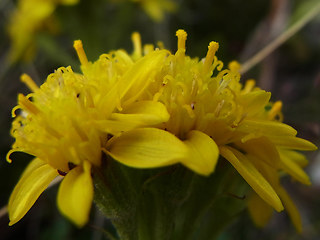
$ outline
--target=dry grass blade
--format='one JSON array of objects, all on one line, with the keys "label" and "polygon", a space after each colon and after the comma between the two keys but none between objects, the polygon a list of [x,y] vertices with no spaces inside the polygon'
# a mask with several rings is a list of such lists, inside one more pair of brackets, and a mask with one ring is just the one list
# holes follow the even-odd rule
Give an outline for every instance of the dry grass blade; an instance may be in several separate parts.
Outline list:
[{"label": "dry grass blade", "polygon": [[256,54],[251,58],[242,64],[241,71],[240,69],[241,74],[245,73],[253,67],[260,62],[272,52],[284,43],[301,29],[314,18],[319,15],[320,11],[320,3],[313,8],[304,16],[299,20],[295,23],[278,37],[264,48]]}]

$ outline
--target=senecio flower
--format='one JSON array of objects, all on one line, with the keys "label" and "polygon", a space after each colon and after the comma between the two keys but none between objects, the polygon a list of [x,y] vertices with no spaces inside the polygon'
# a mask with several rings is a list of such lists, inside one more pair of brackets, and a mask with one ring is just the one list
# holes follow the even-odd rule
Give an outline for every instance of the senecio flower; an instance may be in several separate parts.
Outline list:
[{"label": "senecio flower", "polygon": [[[131,56],[121,49],[103,55],[94,63],[88,61],[80,41],[75,41],[75,48],[80,59],[82,73],[74,73],[70,67],[60,68],[48,76],[47,81],[39,88],[28,75],[22,75],[22,79],[33,92],[26,96],[18,94],[18,106],[13,109],[14,119],[11,132],[16,141],[7,156],[9,162],[11,153],[21,151],[36,156],[25,171],[10,197],[8,208],[11,226],[21,219],[52,180],[59,175],[64,177],[59,188],[57,200],[61,212],[79,226],[83,226],[87,222],[93,196],[92,168],[100,166],[104,154],[125,165],[136,168],[152,168],[180,164],[203,176],[208,176],[214,172],[219,156],[229,161],[232,165],[254,190],[248,202],[251,214],[256,223],[261,225],[265,224],[270,215],[267,210],[260,215],[253,210],[265,205],[280,211],[286,208],[298,230],[302,230],[298,211],[279,181],[280,172],[285,172],[304,184],[310,184],[309,178],[302,169],[306,161],[305,157],[294,150],[315,150],[316,146],[306,140],[296,137],[297,131],[282,122],[281,102],[270,103],[271,94],[256,87],[254,80],[248,80],[243,86],[240,82],[239,63],[230,62],[228,69],[223,69],[223,63],[214,55],[218,49],[218,43],[210,42],[206,57],[200,60],[185,55],[187,33],[179,29],[176,34],[178,38],[178,50],[174,54],[160,47],[156,48],[150,44],[142,47],[139,33],[132,34],[134,50]],[[22,110],[19,115],[15,116],[16,109]]]},{"label": "senecio flower", "polygon": [[36,32],[44,26],[50,19],[58,4],[71,5],[75,4],[79,1],[77,0],[28,0],[20,0],[17,4],[17,8],[15,9],[10,17],[10,20],[8,26],[8,32],[12,42],[12,45],[9,54],[9,61],[14,62],[22,57],[26,59],[30,58],[33,54],[35,46],[34,43],[34,39]]}]

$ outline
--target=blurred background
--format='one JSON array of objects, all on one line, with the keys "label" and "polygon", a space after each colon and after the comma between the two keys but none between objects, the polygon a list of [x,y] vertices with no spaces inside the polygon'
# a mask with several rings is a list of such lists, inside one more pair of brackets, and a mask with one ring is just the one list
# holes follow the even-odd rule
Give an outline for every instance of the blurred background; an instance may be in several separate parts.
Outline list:
[{"label": "blurred background", "polygon": [[[11,109],[17,104],[17,93],[28,94],[29,90],[18,80],[22,73],[28,73],[39,85],[58,67],[71,65],[74,71],[79,71],[79,62],[73,49],[73,40],[81,39],[90,61],[96,60],[100,54],[119,48],[132,52],[131,35],[134,30],[140,32],[143,43],[156,43],[161,40],[168,50],[176,51],[176,42],[175,31],[181,27],[189,33],[186,45],[188,55],[201,58],[205,56],[209,42],[213,40],[221,43],[217,56],[226,64],[233,59],[243,63],[302,18],[312,9],[319,5],[320,0],[249,0],[245,1],[223,0],[87,0],[0,0],[0,197],[0,239],[107,239],[101,228],[103,219],[93,206],[91,223],[84,228],[79,230],[61,216],[56,207],[56,185],[44,192],[25,217],[12,227],[8,227],[8,217],[5,213],[5,207],[11,192],[23,170],[32,157],[21,154],[14,153],[12,165],[6,162],[5,156],[14,140],[10,137]],[[283,100],[284,121],[298,130],[298,135],[313,142],[318,146],[320,142],[320,14],[300,31],[242,76],[242,81],[252,77],[257,80],[258,86],[272,92],[272,101]],[[283,178],[283,183],[299,208],[303,221],[304,231],[300,236],[296,233],[286,213],[275,214],[271,222],[263,229],[256,229],[245,210],[219,239],[300,239],[311,240],[320,238],[320,150],[308,154],[310,163],[306,170],[311,177],[312,186],[307,187],[294,182],[289,178]]]}]

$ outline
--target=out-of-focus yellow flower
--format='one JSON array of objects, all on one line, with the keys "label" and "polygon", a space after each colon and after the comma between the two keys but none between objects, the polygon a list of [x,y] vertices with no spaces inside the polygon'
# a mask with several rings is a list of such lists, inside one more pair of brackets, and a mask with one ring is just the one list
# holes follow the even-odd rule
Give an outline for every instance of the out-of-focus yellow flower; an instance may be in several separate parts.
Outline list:
[{"label": "out-of-focus yellow flower", "polygon": [[[178,51],[174,54],[170,54],[166,59],[166,63],[158,69],[153,80],[144,91],[139,100],[151,100],[162,103],[166,106],[171,118],[158,129],[150,128],[140,129],[125,133],[107,144],[107,148],[115,159],[128,165],[129,157],[135,165],[137,160],[141,160],[141,167],[146,167],[148,163],[159,161],[160,157],[168,161],[166,153],[175,158],[180,158],[181,163],[199,174],[208,175],[214,171],[219,154],[230,162],[256,193],[264,203],[278,211],[286,208],[297,230],[301,231],[301,221],[298,211],[290,198],[279,182],[279,171],[284,171],[303,184],[310,184],[309,176],[300,168],[306,159],[295,150],[309,151],[318,148],[307,140],[296,137],[297,132],[290,126],[282,123],[281,102],[270,103],[271,93],[256,87],[254,80],[249,80],[243,85],[239,82],[240,78],[239,70],[241,66],[236,62],[231,62],[228,69],[222,70],[224,64],[216,58],[215,53],[218,49],[218,43],[210,42],[206,58],[199,60],[185,55],[187,34],[182,30],[178,30]],[[149,53],[154,51],[152,46],[147,45],[142,49],[139,35],[133,35],[135,46],[134,57],[138,58],[143,56],[142,52]],[[267,220],[259,219],[264,217],[257,212],[252,218],[263,223]],[[138,89],[133,89],[127,93],[133,98]],[[249,206],[257,205],[257,201],[252,200]],[[134,135],[140,136],[132,141]],[[264,218],[268,219],[268,212]]]},{"label": "out-of-focus yellow flower", "polygon": [[[9,61],[14,62],[20,59],[23,59],[27,61],[33,58],[36,49],[35,36],[37,32],[45,28],[53,31],[57,31],[57,28],[53,14],[58,5],[72,5],[76,4],[80,1],[78,0],[19,0],[16,8],[11,15],[8,26],[8,33],[11,40],[11,47],[9,53]],[[176,8],[176,4],[170,0],[130,0],[134,2],[138,2],[145,11],[153,20],[158,22],[163,20],[165,12],[173,12]]]},{"label": "out-of-focus yellow flower", "polygon": [[9,61],[14,62],[21,58],[27,59],[28,60],[33,57],[35,49],[34,39],[36,32],[43,28],[46,23],[52,19],[52,15],[56,8],[58,4],[71,5],[76,4],[80,0],[19,0],[17,6],[16,10],[12,14],[9,23],[8,28],[8,32],[11,39],[11,48],[9,54]]},{"label": "out-of-focus yellow flower", "polygon": [[[14,190],[9,200],[8,209],[11,226],[22,218],[53,179],[60,175],[64,177],[59,189],[57,201],[61,212],[76,224],[81,227],[87,222],[93,197],[93,185],[91,175],[92,166],[100,167],[102,151],[111,136],[115,137],[126,131],[139,127],[148,126],[150,127],[167,121],[169,117],[168,113],[164,105],[158,102],[150,101],[134,101],[130,104],[122,105],[123,101],[127,100],[126,94],[131,87],[142,89],[148,84],[157,68],[162,65],[167,54],[165,50],[153,52],[136,62],[124,51],[118,51],[103,55],[94,63],[88,62],[80,41],[75,41],[75,45],[81,64],[83,74],[74,73],[70,67],[60,68],[49,76],[44,84],[39,88],[28,75],[22,75],[22,80],[34,92],[26,96],[19,94],[18,99],[18,106],[13,109],[13,115],[15,119],[12,126],[12,134],[16,140],[7,156],[8,162],[11,152],[23,151],[36,157],[28,166]],[[17,117],[15,113],[19,108],[21,112]]]},{"label": "out-of-focus yellow flower", "polygon": [[177,7],[175,3],[170,0],[131,0],[131,1],[140,3],[142,7],[149,16],[155,21],[159,22],[163,20],[166,11],[167,12],[171,12],[175,11],[176,7]]}]

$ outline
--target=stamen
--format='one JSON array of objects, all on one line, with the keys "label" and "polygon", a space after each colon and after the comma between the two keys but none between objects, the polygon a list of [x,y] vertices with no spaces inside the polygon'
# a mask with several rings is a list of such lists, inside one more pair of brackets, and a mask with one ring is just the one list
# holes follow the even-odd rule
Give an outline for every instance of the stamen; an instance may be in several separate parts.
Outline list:
[{"label": "stamen", "polygon": [[209,70],[211,65],[212,65],[215,54],[219,47],[219,44],[216,42],[212,41],[212,43],[211,41],[208,47],[208,51],[205,59],[204,66],[204,71],[208,71]]},{"label": "stamen", "polygon": [[242,91],[244,94],[251,92],[255,85],[255,80],[251,79],[250,79],[246,81],[244,88]]},{"label": "stamen", "polygon": [[186,40],[187,38],[187,34],[184,30],[180,29],[176,31],[176,35],[178,38],[178,50],[182,50],[182,52],[184,52],[186,48],[185,47]]},{"label": "stamen", "polygon": [[165,85],[161,88],[160,89],[156,94],[154,94],[152,101],[156,101],[155,102],[159,101],[159,99],[163,93],[164,89],[164,87]]},{"label": "stamen", "polygon": [[37,85],[30,76],[26,74],[22,74],[20,78],[20,79],[31,91],[35,92],[40,88]]},{"label": "stamen", "polygon": [[161,50],[165,48],[164,43],[162,41],[158,41],[157,44],[158,48]]},{"label": "stamen", "polygon": [[21,107],[22,106],[18,105],[16,106],[12,109],[11,114],[12,118],[14,118],[18,115],[16,115],[16,111],[19,109],[21,109]]},{"label": "stamen", "polygon": [[74,42],[74,48],[76,51],[81,64],[81,65],[85,65],[89,62],[88,61],[87,57],[83,48],[83,45],[81,40],[77,40],[75,41]]},{"label": "stamen", "polygon": [[10,159],[10,155],[18,150],[11,149],[11,151],[10,149],[6,156],[6,160],[8,163],[12,163],[12,159]]},{"label": "stamen", "polygon": [[280,115],[281,118],[282,102],[280,101],[278,101],[274,103],[271,109],[268,114],[268,118],[271,120],[272,120],[278,115]]},{"label": "stamen", "polygon": [[241,67],[241,65],[236,61],[232,61],[228,64],[228,68],[233,72],[239,72]]},{"label": "stamen", "polygon": [[218,103],[214,112],[214,114],[217,118],[218,116],[219,118],[220,112],[221,111],[223,106],[225,102],[225,100],[223,100]]},{"label": "stamen", "polygon": [[186,104],[185,103],[182,107],[186,110],[190,118],[193,118],[191,119],[195,118],[195,114],[191,105]]},{"label": "stamen", "polygon": [[178,82],[177,84],[176,82],[176,86],[177,86],[181,87],[182,91],[182,96],[184,96],[188,94],[188,90],[187,85],[182,82]]},{"label": "stamen", "polygon": [[27,110],[27,112],[31,113],[35,115],[36,115],[40,112],[38,108],[26,97],[22,94],[20,94],[18,95],[18,99],[19,105],[20,105],[22,109]]},{"label": "stamen", "polygon": [[152,44],[145,44],[144,46],[144,50],[143,48],[144,55],[146,55],[154,51],[154,45]]},{"label": "stamen", "polygon": [[141,38],[139,33],[137,32],[133,32],[131,38],[133,43],[134,49],[133,55],[138,58],[140,58],[142,54]]}]

